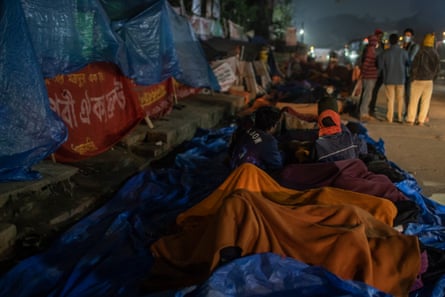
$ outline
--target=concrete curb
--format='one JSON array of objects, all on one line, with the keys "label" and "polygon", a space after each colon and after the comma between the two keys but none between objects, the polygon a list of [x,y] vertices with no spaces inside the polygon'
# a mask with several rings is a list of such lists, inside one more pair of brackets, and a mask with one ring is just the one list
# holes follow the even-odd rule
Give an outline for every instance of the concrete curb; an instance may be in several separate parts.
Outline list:
[{"label": "concrete curb", "polygon": [[149,167],[151,162],[166,155],[183,142],[192,138],[196,132],[197,128],[209,129],[216,126],[222,121],[233,115],[243,107],[244,97],[221,94],[205,95],[197,94],[183,99],[171,113],[160,119],[153,121],[154,128],[151,129],[143,122],[127,135],[114,147],[98,156],[73,164],[66,165],[49,161],[42,162],[33,168],[42,173],[43,178],[37,181],[6,183],[0,184],[0,234],[0,259],[10,260],[11,256],[16,258],[18,253],[10,252],[11,249],[28,249],[29,253],[21,251],[19,255],[26,256],[37,251],[35,246],[24,247],[23,242],[32,237],[30,241],[42,245],[98,207],[111,197],[122,185],[129,178],[138,172]]}]

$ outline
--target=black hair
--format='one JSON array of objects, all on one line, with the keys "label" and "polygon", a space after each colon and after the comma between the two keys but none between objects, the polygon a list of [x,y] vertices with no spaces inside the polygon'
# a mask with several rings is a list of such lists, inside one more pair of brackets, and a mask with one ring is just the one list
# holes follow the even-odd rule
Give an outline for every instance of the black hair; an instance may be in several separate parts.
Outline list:
[{"label": "black hair", "polygon": [[414,33],[413,29],[409,28],[407,28],[404,30],[404,34],[408,32],[412,34],[413,36],[414,34]]},{"label": "black hair", "polygon": [[333,58],[338,58],[338,54],[334,51],[330,51],[329,54],[330,59]]},{"label": "black hair", "polygon": [[332,110],[338,113],[338,106],[337,99],[333,97],[329,96],[325,96],[319,100],[318,103],[317,110],[318,108],[318,115],[319,115],[324,111],[330,109],[328,110]]},{"label": "black hair", "polygon": [[393,45],[397,44],[399,40],[399,36],[396,34],[394,33],[389,36],[389,41],[391,45]]},{"label": "black hair", "polygon": [[264,131],[266,131],[270,129],[276,125],[279,121],[281,117],[281,113],[279,109],[275,107],[271,106],[262,106],[257,109],[254,114],[255,122],[255,127]]}]

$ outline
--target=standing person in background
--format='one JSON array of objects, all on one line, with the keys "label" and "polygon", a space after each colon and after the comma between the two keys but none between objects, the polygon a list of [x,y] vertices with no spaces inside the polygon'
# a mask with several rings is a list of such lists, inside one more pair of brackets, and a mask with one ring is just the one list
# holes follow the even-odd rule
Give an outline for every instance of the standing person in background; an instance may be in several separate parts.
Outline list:
[{"label": "standing person in background", "polygon": [[308,54],[306,46],[302,45],[297,45],[290,59],[289,59],[286,71],[286,78],[288,81],[303,80],[306,78],[305,68],[304,66],[307,62]]},{"label": "standing person in background", "polygon": [[338,54],[334,51],[329,52],[329,59],[328,64],[326,68],[323,73],[322,84],[327,85],[333,85],[335,89],[336,93],[349,95],[353,89],[352,76],[352,68],[345,65],[339,63],[339,59]]},{"label": "standing person in background", "polygon": [[[370,102],[369,105],[369,114],[374,117],[375,117],[375,109],[378,96],[378,93],[383,83],[383,78],[381,70],[379,68],[378,76],[372,93],[372,97]],[[376,59],[378,60],[379,56],[382,54],[385,49],[383,40],[384,32],[380,29],[376,29],[374,33],[374,34],[377,38],[377,42],[378,42],[376,49]]]},{"label": "standing person in background", "polygon": [[378,76],[377,58],[376,49],[378,45],[378,41],[376,35],[372,35],[368,37],[368,44],[364,51],[361,66],[361,74],[362,78],[363,88],[362,98],[360,104],[360,121],[365,122],[373,119],[369,113],[369,105],[371,101],[373,92]]},{"label": "standing person in background", "polygon": [[419,113],[417,121],[419,126],[423,126],[426,120],[429,111],[431,98],[433,89],[433,81],[438,75],[440,68],[440,58],[438,53],[434,47],[434,35],[430,33],[425,35],[422,48],[419,51],[415,57],[411,69],[411,93],[406,121],[407,124],[413,125],[417,114],[418,106],[420,100]]},{"label": "standing person in background", "polygon": [[414,58],[419,50],[419,46],[414,40],[414,33],[413,29],[409,28],[408,28],[404,30],[403,43],[403,48],[407,51],[409,59],[410,64],[407,69],[405,87],[405,103],[406,111],[407,113],[409,103],[410,93],[410,84],[411,86],[410,72],[411,64],[414,60]]},{"label": "standing person in background", "polygon": [[399,37],[397,34],[391,34],[389,38],[390,48],[384,51],[382,55],[378,59],[379,67],[382,71],[383,77],[383,82],[385,89],[385,93],[387,101],[387,111],[386,118],[388,122],[392,123],[394,114],[394,101],[397,101],[397,110],[398,122],[403,122],[404,96],[404,86],[406,79],[406,70],[409,64],[409,60],[408,53],[398,45]]}]

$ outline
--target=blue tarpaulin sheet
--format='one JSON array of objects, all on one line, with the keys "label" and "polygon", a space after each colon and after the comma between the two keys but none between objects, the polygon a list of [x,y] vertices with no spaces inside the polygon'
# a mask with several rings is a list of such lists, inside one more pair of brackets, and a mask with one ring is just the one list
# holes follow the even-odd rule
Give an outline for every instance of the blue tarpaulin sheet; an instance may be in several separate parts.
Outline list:
[{"label": "blue tarpaulin sheet", "polygon": [[[114,296],[152,297],[167,296],[339,296],[387,296],[386,294],[362,283],[342,280],[319,267],[313,267],[297,261],[272,254],[261,254],[240,258],[218,268],[206,282],[197,286],[147,295],[140,292],[139,286],[154,262],[148,248],[151,243],[167,233],[179,213],[201,201],[226,179],[230,172],[224,164],[228,143],[234,128],[228,127],[218,130],[199,130],[194,138],[185,145],[185,150],[175,158],[175,165],[141,172],[129,180],[110,201],[67,231],[44,253],[25,259],[0,278],[0,297],[67,296],[97,297]],[[406,232],[418,236],[425,243],[442,248],[444,232],[441,221],[445,211],[444,207],[423,196],[414,180],[409,178],[398,186],[418,203],[426,215],[416,224],[412,223]],[[445,292],[445,276],[441,276],[437,283],[412,293],[409,297],[443,297]],[[385,144],[380,139],[379,146]]]},{"label": "blue tarpaulin sheet", "polygon": [[[67,133],[63,123],[50,109],[44,79],[70,73],[81,69],[90,63],[104,61],[113,63],[119,67],[123,74],[142,85],[150,85],[159,83],[171,76],[183,84],[193,87],[206,87],[218,91],[220,86],[210,67],[187,19],[176,14],[166,0],[146,1],[139,0],[127,1],[69,0],[23,0],[19,1],[0,1],[0,52],[0,74],[2,78],[0,85],[0,181],[38,179],[38,173],[32,172],[30,168],[56,150],[67,138]],[[113,13],[112,18],[106,13]]]}]

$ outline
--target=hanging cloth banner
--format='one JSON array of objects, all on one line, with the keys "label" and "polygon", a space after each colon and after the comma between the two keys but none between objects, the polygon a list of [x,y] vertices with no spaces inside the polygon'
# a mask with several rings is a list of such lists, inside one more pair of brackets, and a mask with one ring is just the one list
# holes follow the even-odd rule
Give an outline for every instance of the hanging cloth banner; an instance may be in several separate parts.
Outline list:
[{"label": "hanging cloth banner", "polygon": [[192,12],[194,15],[201,16],[201,0],[193,0],[192,5]]},{"label": "hanging cloth banner", "polygon": [[158,84],[148,86],[140,85],[135,84],[134,82],[129,80],[128,83],[131,95],[138,99],[140,105],[144,111],[146,116],[153,120],[161,117],[169,113],[172,109],[174,104],[173,99],[172,79],[169,78]]},{"label": "hanging cloth banner", "polygon": [[244,32],[244,28],[241,26],[229,20],[228,23],[229,29],[229,33],[230,39],[235,40],[248,41],[248,39]]},{"label": "hanging cloth banner", "polygon": [[212,16],[212,0],[206,0],[206,10],[205,17],[207,18],[211,18]]},{"label": "hanging cloth banner", "polygon": [[128,88],[128,81],[114,64],[101,62],[91,64],[76,72],[64,75],[59,75],[53,78],[45,80],[50,102],[50,108],[59,115],[68,128],[68,139],[55,153],[56,160],[60,162],[73,162],[97,155],[107,150],[121,139],[145,117],[144,113],[137,99]]},{"label": "hanging cloth banner", "polygon": [[187,86],[178,82],[174,78],[169,78],[158,84],[149,86],[137,85],[133,81],[129,81],[129,89],[133,96],[137,98],[146,115],[152,120],[157,119],[171,112],[176,101],[184,98],[192,94],[198,93],[201,89]]},{"label": "hanging cloth banner", "polygon": [[184,15],[183,16],[187,15],[185,7],[184,0],[180,0],[180,15]]},{"label": "hanging cloth banner", "polygon": [[213,17],[218,20],[219,20],[221,15],[220,10],[220,1],[218,0],[213,0],[213,4],[212,11]]},{"label": "hanging cloth banner", "polygon": [[203,40],[205,40],[209,39],[212,35],[212,25],[215,21],[201,17],[195,16],[190,17],[190,22],[195,33],[196,34]]},{"label": "hanging cloth banner", "polygon": [[153,120],[171,112],[174,104],[174,95],[176,100],[181,99],[189,95],[199,92],[200,88],[193,88],[176,82],[173,78],[169,78],[159,84],[147,86],[137,84],[132,80],[122,75],[119,69],[112,63],[99,62],[90,64],[77,72],[45,80],[50,102],[50,108],[58,114],[68,128],[68,139],[55,153],[56,160],[60,162],[74,162],[97,155],[107,150],[119,141],[146,116]]}]

